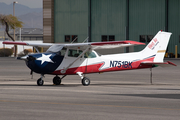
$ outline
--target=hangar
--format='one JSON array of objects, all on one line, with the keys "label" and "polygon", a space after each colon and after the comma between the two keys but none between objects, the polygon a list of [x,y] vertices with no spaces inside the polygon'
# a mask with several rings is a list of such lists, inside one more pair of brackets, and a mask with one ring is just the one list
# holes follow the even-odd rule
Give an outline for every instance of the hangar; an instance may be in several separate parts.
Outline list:
[{"label": "hangar", "polygon": [[[71,42],[74,38],[78,37],[77,42],[83,42],[89,35],[89,42],[111,41],[124,40],[132,40],[146,43],[147,44],[159,30],[168,31],[173,33],[171,37],[170,42],[168,46],[168,52],[175,53],[175,45],[179,46],[178,47],[178,53],[180,53],[180,1],[178,0],[43,0],[43,22],[44,42],[62,43]],[[138,51],[144,48],[144,46],[136,46],[132,48],[128,48],[123,51],[127,52],[134,51]]]}]

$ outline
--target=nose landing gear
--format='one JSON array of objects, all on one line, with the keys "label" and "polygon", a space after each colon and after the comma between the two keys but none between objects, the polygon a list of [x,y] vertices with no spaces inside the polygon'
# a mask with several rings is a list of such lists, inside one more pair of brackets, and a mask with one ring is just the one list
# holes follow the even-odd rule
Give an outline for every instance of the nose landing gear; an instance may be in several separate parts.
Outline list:
[{"label": "nose landing gear", "polygon": [[44,75],[41,75],[41,79],[40,77],[37,81],[37,85],[39,86],[42,86],[44,84],[44,80],[43,79]]}]

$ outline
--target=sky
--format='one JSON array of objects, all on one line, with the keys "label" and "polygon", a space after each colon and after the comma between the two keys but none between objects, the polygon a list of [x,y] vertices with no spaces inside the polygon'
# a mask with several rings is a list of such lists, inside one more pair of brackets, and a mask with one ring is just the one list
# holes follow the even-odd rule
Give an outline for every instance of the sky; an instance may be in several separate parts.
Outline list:
[{"label": "sky", "polygon": [[21,4],[27,6],[31,8],[42,8],[43,2],[43,0],[0,0],[0,2],[3,2],[9,5],[10,4],[14,2],[15,1],[19,2],[16,4]]}]

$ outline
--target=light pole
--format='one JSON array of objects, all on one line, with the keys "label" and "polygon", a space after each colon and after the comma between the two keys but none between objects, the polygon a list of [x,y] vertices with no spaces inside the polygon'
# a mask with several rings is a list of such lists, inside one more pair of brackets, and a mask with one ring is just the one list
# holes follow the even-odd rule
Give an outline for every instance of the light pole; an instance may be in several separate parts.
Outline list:
[{"label": "light pole", "polygon": [[[15,3],[19,3],[16,1],[14,1],[13,4],[13,16],[15,16]],[[14,37],[13,35],[15,41],[15,28],[14,30]]]}]

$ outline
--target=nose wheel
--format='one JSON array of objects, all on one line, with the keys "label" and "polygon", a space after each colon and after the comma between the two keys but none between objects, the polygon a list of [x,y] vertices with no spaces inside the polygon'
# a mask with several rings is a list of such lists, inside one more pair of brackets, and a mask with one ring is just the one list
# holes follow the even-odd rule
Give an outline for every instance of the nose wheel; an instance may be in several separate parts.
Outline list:
[{"label": "nose wheel", "polygon": [[40,77],[37,81],[37,84],[38,86],[42,86],[44,84],[44,80],[41,78]]},{"label": "nose wheel", "polygon": [[43,75],[40,76],[42,77],[37,80],[37,84],[38,86],[42,86],[44,84]]}]

